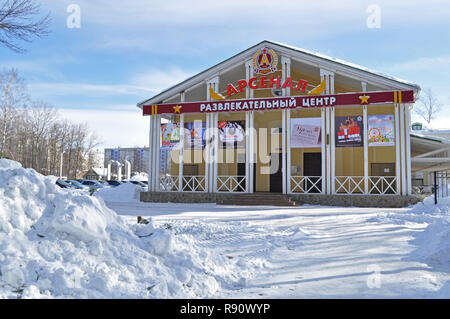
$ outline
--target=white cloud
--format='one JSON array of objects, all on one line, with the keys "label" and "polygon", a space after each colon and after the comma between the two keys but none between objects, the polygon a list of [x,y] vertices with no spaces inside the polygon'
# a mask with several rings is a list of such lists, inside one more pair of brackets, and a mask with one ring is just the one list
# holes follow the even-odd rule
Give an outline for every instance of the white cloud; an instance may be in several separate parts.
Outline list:
[{"label": "white cloud", "polygon": [[77,123],[87,123],[89,126],[97,135],[102,142],[102,147],[119,147],[148,146],[149,122],[149,117],[142,116],[142,112],[135,106],[126,106],[127,109],[135,108],[135,111],[120,111],[115,109],[109,110],[89,109],[91,110],[71,109],[58,109],[63,117],[68,119],[72,122]]},{"label": "white cloud", "polygon": [[422,71],[437,70],[435,69],[442,70],[442,68],[450,69],[450,55],[443,55],[445,56],[427,57],[421,57],[417,59],[412,60],[394,64],[388,66],[386,69],[388,69],[392,72],[402,72],[414,70],[415,71]]},{"label": "white cloud", "polygon": [[128,79],[126,83],[118,84],[100,84],[69,82],[37,82],[29,83],[28,87],[34,96],[45,97],[46,95],[57,96],[97,97],[99,96],[103,97],[112,96],[110,97],[128,95],[148,97],[155,95],[161,91],[182,81],[194,74],[185,71],[179,68],[169,68],[166,70],[152,69],[135,75]]},{"label": "white cloud", "polygon": [[147,71],[136,75],[131,78],[130,82],[140,87],[150,88],[155,91],[160,91],[168,88],[179,83],[193,75],[198,72],[188,72],[179,68],[171,67],[163,70],[155,69],[150,69]]},{"label": "white cloud", "polygon": [[28,86],[32,92],[40,95],[73,96],[83,97],[90,96],[107,96],[130,95],[143,95],[154,94],[159,91],[157,90],[149,88],[127,84],[100,84],[80,83],[68,82],[62,83],[56,82],[39,82],[35,83],[30,83]]}]

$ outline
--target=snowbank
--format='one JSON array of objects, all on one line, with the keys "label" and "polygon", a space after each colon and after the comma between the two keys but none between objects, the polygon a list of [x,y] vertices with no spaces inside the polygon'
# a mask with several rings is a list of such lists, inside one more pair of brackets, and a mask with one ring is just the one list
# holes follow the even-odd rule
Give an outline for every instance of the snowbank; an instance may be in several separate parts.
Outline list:
[{"label": "snowbank", "polygon": [[132,176],[131,175],[130,181],[148,181],[148,174],[144,172],[139,172],[141,173],[136,174]]},{"label": "snowbank", "polygon": [[106,188],[102,188],[95,192],[94,196],[102,198],[104,201],[121,202],[126,202],[139,201],[140,192],[144,191],[144,188],[138,185],[129,182],[127,183],[123,183],[116,187]]},{"label": "snowbank", "polygon": [[[212,297],[223,285],[238,286],[243,280],[243,269],[236,261],[198,248],[193,236],[174,233],[170,227],[155,228],[150,218],[148,225],[128,224],[126,220],[107,207],[101,198],[64,190],[55,185],[56,177],[45,177],[30,169],[24,169],[16,162],[0,159],[0,298],[195,298]],[[128,185],[122,188],[127,190]]]},{"label": "snowbank", "polygon": [[414,239],[409,242],[415,246],[415,248],[406,259],[420,261],[438,270],[450,272],[450,198],[439,198],[437,206],[434,203],[434,195],[424,198],[424,201],[415,205],[410,209],[403,213],[382,213],[368,221],[383,222],[388,222],[398,224],[404,224],[409,222],[420,223],[424,223],[428,224],[425,230],[416,234]]}]

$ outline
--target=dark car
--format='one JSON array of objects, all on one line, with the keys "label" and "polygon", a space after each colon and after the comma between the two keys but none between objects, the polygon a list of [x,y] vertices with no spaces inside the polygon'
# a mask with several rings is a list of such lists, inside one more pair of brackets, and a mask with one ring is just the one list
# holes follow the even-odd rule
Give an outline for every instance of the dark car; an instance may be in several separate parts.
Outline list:
[{"label": "dark car", "polygon": [[138,185],[142,187],[147,187],[147,185],[141,181],[126,181],[136,185]]},{"label": "dark car", "polygon": [[74,188],[76,187],[67,182],[63,180],[57,180],[56,183],[59,187],[64,188]]},{"label": "dark car", "polygon": [[108,183],[109,186],[113,186],[114,187],[118,186],[122,184],[122,182],[115,180],[107,180],[106,183]]},{"label": "dark car", "polygon": [[96,190],[101,188],[105,188],[106,186],[99,182],[95,180],[82,180],[82,184],[87,186],[91,189],[95,189]]}]

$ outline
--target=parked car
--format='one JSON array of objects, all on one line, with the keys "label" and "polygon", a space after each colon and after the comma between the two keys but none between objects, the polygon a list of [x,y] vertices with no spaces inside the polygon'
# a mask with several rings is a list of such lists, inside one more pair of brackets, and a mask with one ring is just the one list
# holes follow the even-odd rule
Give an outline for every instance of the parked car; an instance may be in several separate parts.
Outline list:
[{"label": "parked car", "polygon": [[85,185],[84,185],[76,180],[68,180],[64,181],[66,182],[74,187],[74,188],[84,190],[89,190],[89,186]]},{"label": "parked car", "polygon": [[82,180],[82,184],[87,186],[91,189],[92,189],[96,190],[101,188],[105,188],[107,186],[105,186],[101,183],[99,181],[93,180]]},{"label": "parked car", "polygon": [[75,188],[75,187],[66,181],[64,180],[57,180],[56,183],[59,187],[64,188]]},{"label": "parked car", "polygon": [[113,180],[107,180],[106,183],[108,183],[109,186],[115,187],[121,185],[122,183],[121,181]]},{"label": "parked car", "polygon": [[140,181],[125,181],[136,185],[138,185],[142,187],[146,187],[148,186],[144,183]]},{"label": "parked car", "polygon": [[105,186],[110,186],[108,182],[107,184],[107,181],[99,180],[97,181]]}]

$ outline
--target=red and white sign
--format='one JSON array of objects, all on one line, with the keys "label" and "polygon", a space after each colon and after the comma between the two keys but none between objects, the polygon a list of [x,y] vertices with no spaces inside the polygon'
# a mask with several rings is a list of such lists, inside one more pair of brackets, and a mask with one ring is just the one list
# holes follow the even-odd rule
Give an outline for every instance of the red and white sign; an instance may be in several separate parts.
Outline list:
[{"label": "red and white sign", "polygon": [[248,82],[244,79],[238,81],[237,88],[232,84],[228,84],[227,89],[227,98],[233,95],[243,91],[247,86],[251,89],[278,88],[290,88],[297,91],[302,90],[300,91],[304,93],[308,84],[308,81],[299,79],[295,85],[291,77],[287,77],[281,84],[281,76],[276,77],[272,76],[269,78],[265,76],[262,76],[258,78],[254,77],[250,78]]},{"label": "red and white sign", "polygon": [[220,112],[271,110],[291,108],[306,108],[353,105],[388,104],[398,103],[397,96],[401,94],[402,98],[401,103],[414,103],[414,91],[388,91],[366,92],[364,101],[360,100],[361,93],[346,93],[331,95],[303,96],[269,98],[241,99],[214,101],[178,103],[172,104],[143,105],[143,115],[168,114],[173,114],[176,107],[180,113],[197,113]]}]

